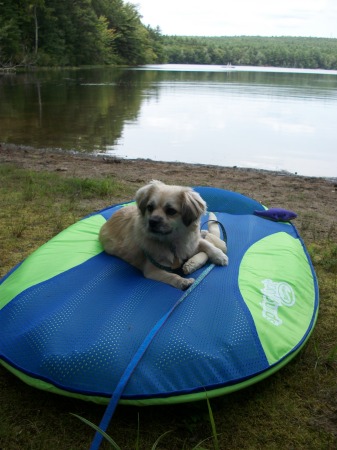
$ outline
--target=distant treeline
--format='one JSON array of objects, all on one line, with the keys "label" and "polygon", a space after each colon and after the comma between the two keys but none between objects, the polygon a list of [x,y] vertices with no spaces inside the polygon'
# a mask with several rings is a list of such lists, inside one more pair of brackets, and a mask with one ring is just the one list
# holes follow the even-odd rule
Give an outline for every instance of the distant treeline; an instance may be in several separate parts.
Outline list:
[{"label": "distant treeline", "polygon": [[292,68],[337,69],[337,39],[317,38],[282,37],[185,37],[166,36],[164,40],[165,46],[165,56],[168,63],[193,64],[206,64],[262,66],[271,66]]},{"label": "distant treeline", "polygon": [[155,63],[242,65],[337,69],[337,39],[317,38],[271,37],[201,37],[163,36],[159,28],[154,29],[143,24],[136,5],[119,0],[0,0],[0,67],[6,68],[35,65],[40,66],[72,66],[101,64],[130,65],[139,65]]}]

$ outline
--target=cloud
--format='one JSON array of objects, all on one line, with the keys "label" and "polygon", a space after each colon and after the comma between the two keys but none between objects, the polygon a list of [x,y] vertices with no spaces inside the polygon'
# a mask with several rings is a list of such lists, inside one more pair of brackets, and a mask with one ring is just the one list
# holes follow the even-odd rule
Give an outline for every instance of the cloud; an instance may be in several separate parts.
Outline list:
[{"label": "cloud", "polygon": [[164,34],[177,35],[202,35],[206,36],[225,35],[248,35],[277,36],[286,34],[296,36],[324,36],[329,37],[336,36],[337,4],[336,0],[284,0],[280,2],[265,0],[237,0],[233,2],[226,0],[210,0],[200,3],[190,0],[138,0],[138,10],[143,16],[143,23],[148,24],[154,27],[159,26]]}]

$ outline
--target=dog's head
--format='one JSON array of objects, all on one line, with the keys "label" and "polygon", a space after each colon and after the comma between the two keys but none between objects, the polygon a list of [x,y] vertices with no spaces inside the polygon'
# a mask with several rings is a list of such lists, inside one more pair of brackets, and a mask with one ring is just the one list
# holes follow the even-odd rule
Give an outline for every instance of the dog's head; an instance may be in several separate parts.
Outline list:
[{"label": "dog's head", "polygon": [[160,236],[170,235],[173,232],[178,232],[183,228],[187,227],[199,220],[202,215],[206,212],[206,204],[199,194],[187,187],[175,186],[167,185],[159,181],[154,180],[149,184],[139,189],[136,194],[136,201],[141,214],[144,220],[144,224],[147,230],[152,234]]}]

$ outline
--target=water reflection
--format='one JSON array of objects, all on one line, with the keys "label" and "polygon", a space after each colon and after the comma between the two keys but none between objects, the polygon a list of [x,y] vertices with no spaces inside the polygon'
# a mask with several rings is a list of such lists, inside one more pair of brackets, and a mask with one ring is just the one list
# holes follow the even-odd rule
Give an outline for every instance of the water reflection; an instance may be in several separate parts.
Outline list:
[{"label": "water reflection", "polygon": [[102,78],[100,72],[83,71],[63,72],[58,72],[23,75],[3,78],[0,87],[1,102],[0,109],[1,124],[0,129],[2,141],[25,144],[40,147],[48,147],[77,150],[91,151],[95,149],[104,149],[106,145],[111,145],[121,136],[125,120],[136,120],[140,110],[141,101],[141,87],[135,85],[130,90],[130,78],[131,72],[119,71],[111,71]]},{"label": "water reflection", "polygon": [[311,175],[337,176],[337,165],[334,153],[335,137],[335,119],[337,115],[337,77],[335,73],[304,72],[231,70],[213,66],[211,71],[204,67],[175,69],[149,67],[134,69],[99,68],[95,69],[46,71],[0,77],[0,141],[40,147],[60,148],[66,150],[101,152],[132,158],[138,157],[173,161],[188,161],[198,163],[241,166],[283,170]]}]

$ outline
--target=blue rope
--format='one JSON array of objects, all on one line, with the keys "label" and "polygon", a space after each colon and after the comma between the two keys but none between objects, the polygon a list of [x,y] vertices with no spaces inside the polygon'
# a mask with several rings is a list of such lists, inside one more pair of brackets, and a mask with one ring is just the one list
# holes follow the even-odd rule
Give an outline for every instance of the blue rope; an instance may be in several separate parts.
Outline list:
[{"label": "blue rope", "polygon": [[[146,351],[157,334],[175,310],[200,283],[214,267],[214,264],[210,264],[190,287],[178,300],[164,316],[155,324],[142,343],[126,368],[121,378],[118,383],[104,414],[99,427],[101,430],[106,431],[117,406],[119,401],[130,378]],[[98,450],[103,439],[103,435],[97,431],[91,445],[90,450]]]}]

